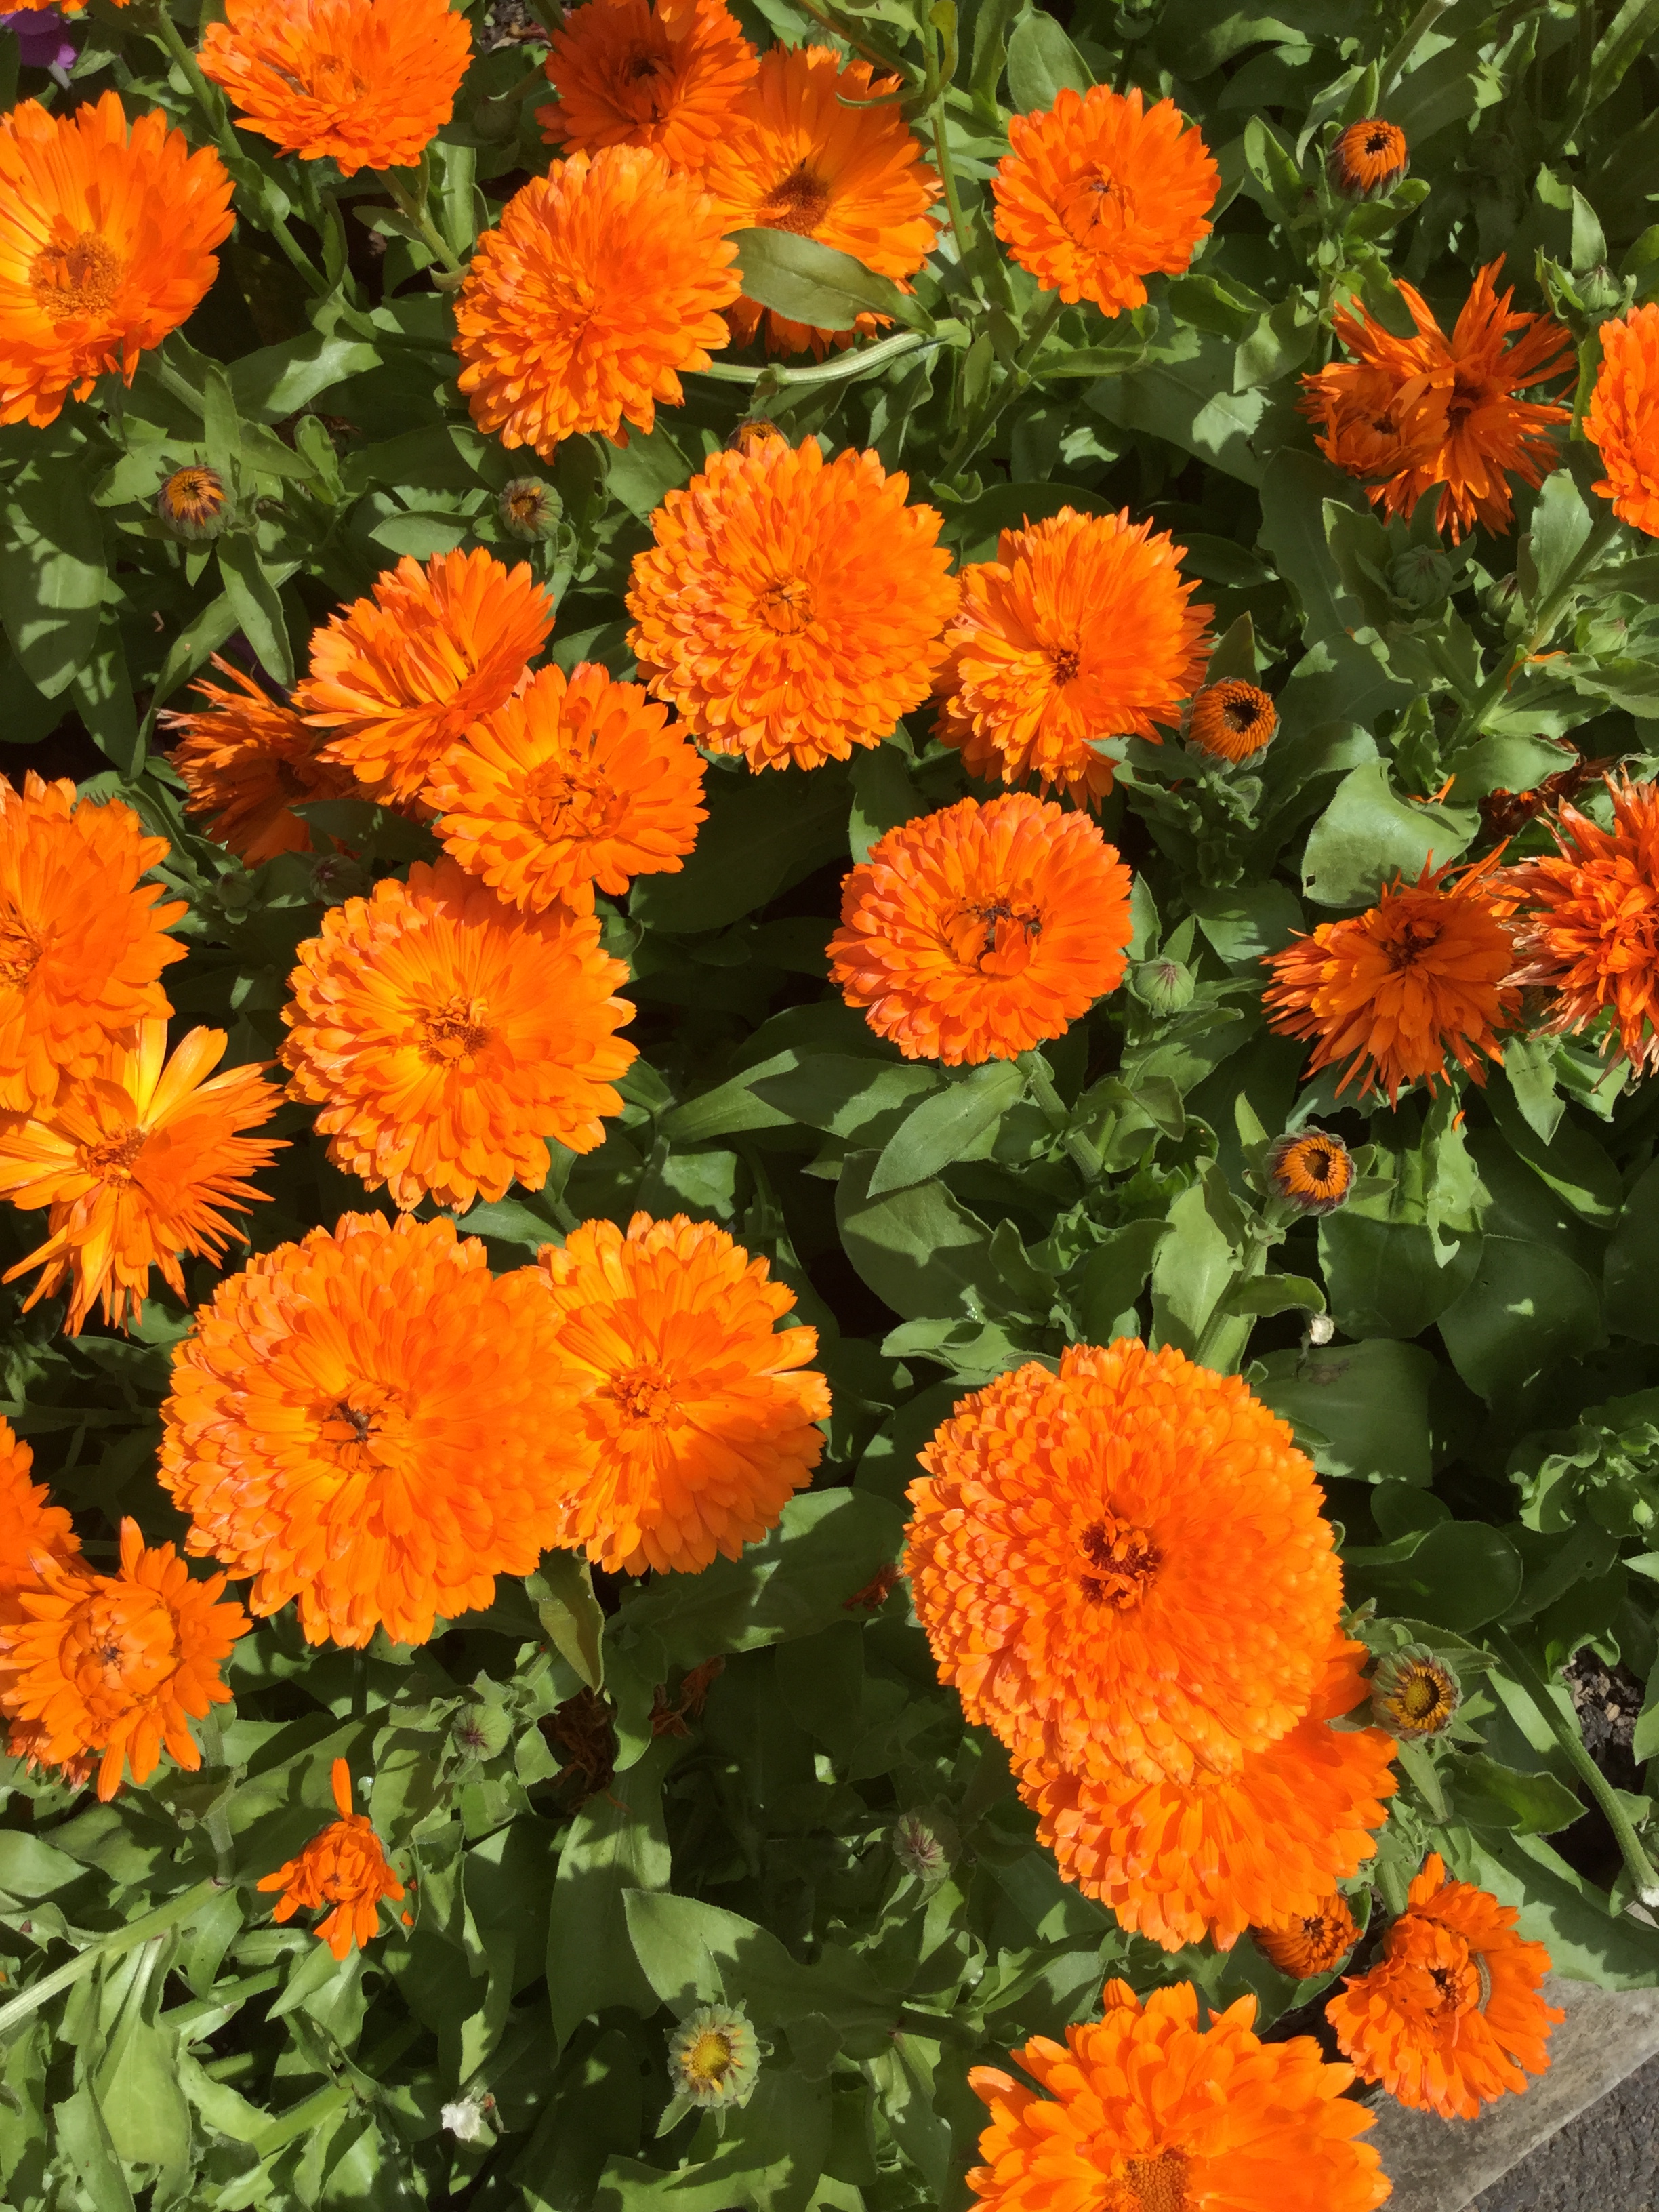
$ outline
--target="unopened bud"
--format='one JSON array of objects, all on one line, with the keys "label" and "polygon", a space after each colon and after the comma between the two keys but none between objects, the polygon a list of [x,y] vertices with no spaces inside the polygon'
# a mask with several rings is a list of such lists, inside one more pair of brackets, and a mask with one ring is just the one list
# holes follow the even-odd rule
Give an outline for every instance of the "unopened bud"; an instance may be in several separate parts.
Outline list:
[{"label": "unopened bud", "polygon": [[1132,973],[1131,984],[1135,996],[1156,1013],[1172,1014],[1184,1010],[1193,1000],[1195,985],[1192,973],[1181,963],[1164,957],[1138,964]]},{"label": "unopened bud", "polygon": [[495,1757],[506,1748],[513,1732],[510,1717],[502,1706],[479,1702],[466,1705],[454,1716],[450,1732],[452,1746],[466,1759],[481,1761]]},{"label": "unopened bud", "polygon": [[338,905],[353,896],[366,896],[374,885],[371,872],[362,861],[348,853],[336,852],[317,855],[312,865],[312,890],[315,902],[326,906]]},{"label": "unopened bud", "polygon": [[902,1814],[896,1825],[893,1839],[894,1853],[907,1871],[930,1884],[944,1878],[959,1850],[959,1839],[954,1825],[944,1814],[912,1811]]},{"label": "unopened bud", "polygon": [[1369,198],[1388,192],[1404,178],[1410,165],[1405,133],[1395,125],[1376,117],[1353,123],[1342,131],[1334,143],[1327,167],[1333,187],[1352,198]]},{"label": "unopened bud", "polygon": [[179,468],[166,478],[158,489],[154,504],[156,517],[173,536],[183,542],[191,543],[216,538],[232,519],[232,507],[225,483],[216,471],[201,464]]},{"label": "unopened bud", "polygon": [[551,485],[538,478],[522,477],[511,480],[499,494],[498,508],[501,526],[509,536],[524,543],[552,539],[562,524],[562,501]]},{"label": "unopened bud", "polygon": [[1411,1644],[1384,1656],[1376,1666],[1371,1686],[1371,1710],[1375,1723],[1398,1740],[1407,1742],[1425,1741],[1442,1734],[1449,1726],[1462,1702],[1461,1683],[1450,1663],[1427,1645]]},{"label": "unopened bud", "polygon": [[1449,596],[1455,574],[1453,565],[1437,548],[1421,546],[1411,548],[1394,561],[1389,570],[1389,586],[1395,599],[1414,611],[1423,611],[1440,605]]},{"label": "unopened bud", "polygon": [[1270,1147],[1266,1164],[1267,1179],[1272,1194],[1302,1212],[1321,1216],[1334,1212],[1346,1201],[1352,1187],[1354,1174],[1352,1159],[1341,1139],[1316,1128],[1281,1137]]}]

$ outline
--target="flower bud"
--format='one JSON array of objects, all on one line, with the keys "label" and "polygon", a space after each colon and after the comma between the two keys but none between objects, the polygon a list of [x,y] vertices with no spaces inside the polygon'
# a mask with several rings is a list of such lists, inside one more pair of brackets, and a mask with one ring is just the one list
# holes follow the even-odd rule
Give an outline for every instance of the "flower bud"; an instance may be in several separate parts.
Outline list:
[{"label": "flower bud", "polygon": [[1182,1012],[1190,1004],[1194,992],[1194,980],[1189,969],[1179,962],[1165,957],[1160,957],[1136,965],[1130,979],[1134,995],[1155,1012],[1166,1015]]},{"label": "flower bud", "polygon": [[501,524],[508,535],[521,542],[546,541],[556,536],[562,522],[562,502],[551,484],[535,477],[519,477],[507,482],[498,496],[498,509]]},{"label": "flower bud", "polygon": [[1461,1683],[1449,1662],[1425,1644],[1409,1644],[1380,1660],[1373,1676],[1370,1695],[1372,1717],[1376,1725],[1403,1742],[1423,1741],[1442,1734],[1449,1726],[1462,1702]]},{"label": "flower bud", "polygon": [[505,1750],[512,1735],[512,1721],[504,1706],[478,1701],[464,1705],[451,1722],[450,1739],[453,1747],[465,1759],[481,1761],[494,1758]]},{"label": "flower bud", "polygon": [[1425,611],[1443,603],[1449,593],[1456,573],[1452,564],[1437,548],[1424,545],[1411,548],[1395,560],[1389,569],[1389,588],[1395,600],[1414,611]]},{"label": "flower bud", "polygon": [[1322,1215],[1336,1211],[1348,1198],[1354,1178],[1353,1163],[1341,1139],[1315,1128],[1278,1139],[1268,1152],[1266,1164],[1267,1180],[1272,1194],[1303,1213]]},{"label": "flower bud", "polygon": [[1278,728],[1277,710],[1270,696],[1255,684],[1238,679],[1228,679],[1205,687],[1194,696],[1187,730],[1188,742],[1208,755],[1237,763],[1251,757],[1269,744]]},{"label": "flower bud", "polygon": [[669,2075],[675,2093],[701,2107],[728,2109],[744,2106],[752,2094],[759,2072],[759,2050],[752,2027],[744,2013],[720,2006],[702,2006],[686,2015],[671,2039],[668,2051]]},{"label": "flower bud", "polygon": [[1333,145],[1327,166],[1333,187],[1350,198],[1370,198],[1389,191],[1406,176],[1410,165],[1406,136],[1398,126],[1376,117],[1356,122],[1342,131]]},{"label": "flower bud", "polygon": [[203,465],[192,465],[176,470],[163,481],[155,495],[155,514],[167,531],[181,542],[192,543],[216,538],[234,517],[226,484],[216,471]]},{"label": "flower bud", "polygon": [[321,854],[313,860],[311,873],[313,901],[325,906],[339,905],[350,897],[366,896],[373,888],[374,878],[369,869],[354,855],[341,851]]},{"label": "flower bud", "polygon": [[960,1849],[959,1839],[955,1826],[943,1813],[911,1811],[902,1814],[896,1824],[893,1839],[894,1853],[906,1871],[931,1884],[943,1879]]}]

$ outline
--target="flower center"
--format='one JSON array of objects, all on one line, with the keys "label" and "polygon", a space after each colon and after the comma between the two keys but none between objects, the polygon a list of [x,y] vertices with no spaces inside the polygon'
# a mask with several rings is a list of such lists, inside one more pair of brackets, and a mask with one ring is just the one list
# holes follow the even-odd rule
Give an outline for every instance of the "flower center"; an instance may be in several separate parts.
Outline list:
[{"label": "flower center", "polygon": [[1407,1681],[1400,1692],[1400,1701],[1406,1716],[1420,1721],[1434,1711],[1440,1700],[1439,1686],[1427,1675],[1418,1675]]},{"label": "flower center", "polygon": [[655,55],[644,52],[636,52],[631,58],[627,66],[626,74],[629,81],[636,82],[653,77],[660,73],[661,64]]},{"label": "flower center", "polygon": [[1079,654],[1074,648],[1066,647],[1055,650],[1051,656],[1054,683],[1057,688],[1066,685],[1077,678],[1080,664]]},{"label": "flower center", "polygon": [[699,2034],[683,2060],[684,2071],[693,2081],[721,2088],[738,2065],[737,2055],[729,2035],[712,2028]]},{"label": "flower center", "polygon": [[1384,154],[1389,150],[1389,138],[1386,131],[1378,129],[1371,131],[1367,137],[1364,143],[1366,153],[1375,155]]},{"label": "flower center", "polygon": [[225,504],[223,483],[216,472],[205,467],[186,467],[175,471],[162,485],[161,495],[167,514],[177,522],[200,523],[215,518]]},{"label": "flower center", "polygon": [[156,1594],[124,1586],[118,1594],[99,1594],[70,1616],[64,1644],[64,1669],[94,1709],[107,1711],[112,1698],[123,1704],[148,1695],[173,1674],[178,1663],[176,1620],[172,1610]]},{"label": "flower center", "polygon": [[1257,717],[1257,710],[1254,703],[1248,699],[1240,697],[1228,700],[1224,705],[1222,716],[1234,733],[1243,734],[1252,727]]},{"label": "flower center", "polygon": [[1416,965],[1439,941],[1442,927],[1437,917],[1421,915],[1401,921],[1384,950],[1389,967],[1398,973]]},{"label": "flower center", "polygon": [[319,1415],[318,1440],[340,1468],[354,1473],[384,1463],[387,1456],[382,1447],[394,1425],[400,1425],[404,1409],[398,1395],[386,1385],[371,1382],[352,1383],[333,1404],[325,1406]]},{"label": "flower center", "polygon": [[1140,1603],[1162,1563],[1161,1551],[1148,1533],[1108,1513],[1083,1530],[1079,1545],[1088,1567],[1078,1576],[1079,1587],[1090,1604],[1123,1611]]},{"label": "flower center", "polygon": [[672,1375],[660,1363],[650,1362],[617,1375],[603,1387],[603,1394],[611,1399],[627,1420],[659,1425],[669,1420],[678,1408]]},{"label": "flower center", "polygon": [[1470,383],[1460,375],[1455,380],[1447,406],[1448,430],[1454,435],[1462,430],[1470,415],[1481,404],[1485,394],[1481,386]]},{"label": "flower center", "polygon": [[131,1170],[147,1142],[147,1132],[141,1127],[131,1127],[119,1134],[105,1138],[97,1144],[82,1146],[78,1151],[82,1170],[105,1182],[125,1182],[131,1181]]},{"label": "flower center", "polygon": [[1019,974],[1027,967],[1044,923],[1039,908],[1004,900],[963,902],[954,920],[945,924],[945,935],[953,954],[960,963],[984,974],[1003,975]]},{"label": "flower center", "polygon": [[45,947],[16,908],[0,906],[0,985],[17,989],[26,983],[40,959]]},{"label": "flower center", "polygon": [[525,812],[531,824],[547,840],[595,840],[610,836],[620,827],[627,811],[625,799],[600,771],[583,767],[568,768],[548,762],[527,779]]},{"label": "flower center", "polygon": [[418,1042],[422,1055],[431,1066],[455,1066],[475,1058],[490,1041],[492,1031],[489,1026],[485,1003],[478,998],[467,999],[457,994],[420,1018]]},{"label": "flower center", "polygon": [[799,634],[814,621],[814,608],[810,588],[803,579],[790,575],[778,580],[767,586],[761,596],[757,611],[761,618],[772,629],[787,634]]},{"label": "flower center", "polygon": [[1187,2188],[1188,2157],[1177,2149],[1166,2149],[1155,2157],[1130,2159],[1127,2163],[1126,2178],[1133,2199],[1140,2212],[1188,2212],[1191,2202]]},{"label": "flower center", "polygon": [[1132,190],[1104,167],[1097,165],[1061,188],[1057,204],[1065,229],[1074,240],[1098,251],[1106,251],[1120,242],[1136,220],[1136,198]]},{"label": "flower center", "polygon": [[55,241],[36,255],[30,270],[30,283],[38,307],[50,319],[59,323],[92,315],[108,308],[116,295],[125,273],[122,260],[101,238],[90,230],[69,244]]},{"label": "flower center", "polygon": [[826,216],[830,202],[830,187],[802,159],[794,170],[772,188],[762,203],[759,213],[762,224],[804,235],[811,235]]}]

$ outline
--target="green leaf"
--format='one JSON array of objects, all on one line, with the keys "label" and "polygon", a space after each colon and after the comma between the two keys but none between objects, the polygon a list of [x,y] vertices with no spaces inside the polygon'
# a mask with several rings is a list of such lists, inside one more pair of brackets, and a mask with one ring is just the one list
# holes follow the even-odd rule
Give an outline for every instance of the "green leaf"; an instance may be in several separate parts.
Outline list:
[{"label": "green leaf", "polygon": [[163,1954],[170,1948],[166,1939],[137,1948],[117,1972],[127,1983],[119,2013],[112,2027],[94,2085],[100,2112],[116,2153],[125,2164],[157,2167],[170,2174],[180,2174],[188,2166],[191,2136],[189,2108],[176,2078],[176,2038],[156,2025],[155,2015],[165,1979]]},{"label": "green leaf", "polygon": [[1007,73],[1010,100],[1017,114],[1051,110],[1060,90],[1068,88],[1084,95],[1094,86],[1091,71],[1054,16],[1034,6],[1018,21],[1008,41]]},{"label": "green leaf", "polygon": [[526,1586],[544,1629],[553,1644],[590,1689],[603,1689],[605,1615],[593,1592],[591,1571],[586,1560],[568,1550],[545,1553],[540,1570],[526,1578]]},{"label": "green leaf", "polygon": [[364,341],[312,332],[246,356],[231,366],[229,384],[240,416],[267,424],[286,421],[331,386],[381,365],[380,348]]},{"label": "green leaf", "polygon": [[1373,1218],[1351,1205],[1318,1224],[1321,1265],[1333,1314],[1342,1334],[1353,1338],[1414,1338],[1439,1317],[1472,1281],[1478,1265],[1481,1239],[1477,1236],[1463,1237],[1454,1255],[1443,1265],[1432,1231],[1422,1223]]},{"label": "green leaf", "polygon": [[112,618],[101,623],[94,652],[76,672],[70,696],[94,742],[126,781],[134,781],[143,768],[144,757],[135,708],[132,686],[119,624]]},{"label": "green leaf", "polygon": [[1232,1279],[1237,1257],[1233,1242],[1216,1217],[1208,1183],[1201,1181],[1190,1185],[1171,1205],[1167,1220],[1170,1234],[1158,1244],[1152,1271],[1153,1315],[1158,1341],[1192,1353],[1206,1323]]},{"label": "green leaf", "polygon": [[1605,1256],[1605,1313],[1608,1329],[1644,1343],[1659,1343],[1659,1298],[1654,1288],[1659,1282],[1659,1162],[1647,1168],[1631,1191]]},{"label": "green leaf", "polygon": [[873,847],[888,830],[931,811],[931,806],[913,780],[906,755],[896,744],[884,744],[859,751],[852,764],[853,803],[849,823],[849,843],[854,862],[866,861]]},{"label": "green leaf", "polygon": [[0,520],[0,616],[18,664],[40,695],[52,700],[64,693],[97,647],[106,568],[100,514],[92,503],[94,461],[87,452],[60,439],[43,441],[43,450],[15,478]]},{"label": "green leaf", "polygon": [[879,1155],[866,1187],[871,1198],[927,1181],[958,1159],[1025,1094],[1025,1073],[1012,1061],[990,1061],[928,1097],[913,1109]]},{"label": "green leaf", "polygon": [[1631,67],[1659,36],[1659,0],[1626,0],[1596,44],[1592,58],[1586,112],[1591,113],[1610,96]]},{"label": "green leaf", "polygon": [[1569,1826],[1583,1814],[1583,1804],[1565,1784],[1548,1772],[1520,1773],[1481,1752],[1462,1753],[1446,1761],[1440,1773],[1450,1793],[1454,1815],[1475,1826],[1516,1830],[1524,1833],[1551,1833]]},{"label": "green leaf", "polygon": [[848,1158],[836,1188],[836,1218],[843,1247],[858,1274],[894,1312],[907,1319],[945,1317],[967,1313],[966,1297],[976,1292],[988,1268],[988,1227],[953,1198],[942,1182],[934,1180],[872,1198],[867,1187],[878,1155],[861,1152]]},{"label": "green leaf", "polygon": [[1058,514],[1066,507],[1089,516],[1113,512],[1109,501],[1067,482],[994,484],[947,519],[945,535],[963,562],[995,559],[1000,535],[1005,530],[1018,530]]},{"label": "green leaf", "polygon": [[831,763],[810,773],[796,769],[710,774],[704,792],[708,817],[681,872],[646,876],[634,883],[629,913],[651,928],[679,933],[700,932],[728,925],[766,903],[782,890],[844,850],[851,784],[845,764]]},{"label": "green leaf", "polygon": [[658,2000],[636,1958],[628,1931],[625,1899],[668,1889],[672,1864],[662,1797],[664,1778],[682,1748],[672,1736],[656,1739],[642,1758],[580,1808],[563,1839],[549,1919],[546,1963],[548,1995],[556,2038],[562,2046],[586,2017],[614,2004],[646,2016],[655,2010]]},{"label": "green leaf", "polygon": [[1398,873],[1409,882],[1416,880],[1425,866],[1439,866],[1460,855],[1474,834],[1479,820],[1474,811],[1406,801],[1394,792],[1387,763],[1378,760],[1364,763],[1349,772],[1309,836],[1303,859],[1303,884],[1305,895],[1324,907],[1356,908],[1372,904],[1381,885]]},{"label": "green leaf", "polygon": [[1393,1556],[1398,1547],[1381,1547],[1384,1558],[1364,1548],[1344,1551],[1345,1577],[1351,1605],[1373,1596],[1385,1613],[1406,1614],[1465,1634],[1506,1614],[1521,1591],[1523,1563],[1502,1532],[1480,1522],[1451,1521],[1430,1528],[1401,1559]]},{"label": "green leaf", "polygon": [[87,1869],[77,1861],[55,1848],[45,1838],[23,1830],[0,1831],[0,1891],[12,1899],[30,1901],[49,1897],[82,1877]]},{"label": "green leaf", "polygon": [[902,1124],[915,1101],[939,1088],[940,1073],[930,1066],[842,1054],[813,1054],[796,1057],[794,1065],[768,1073],[767,1066],[751,1072],[754,1096],[790,1121],[866,1146],[885,1145]]},{"label": "green leaf", "polygon": [[553,1224],[519,1199],[507,1199],[493,1202],[479,1202],[455,1223],[458,1235],[480,1237],[514,1244],[535,1253],[554,1240]]},{"label": "green leaf", "polygon": [[73,2094],[57,2104],[52,2117],[55,2136],[99,2212],[133,2212],[133,2200],[91,2085],[84,2082]]},{"label": "green leaf", "polygon": [[815,1966],[799,1965],[775,1934],[738,1914],[688,1896],[635,1892],[627,1898],[628,1926],[641,1965],[658,1996],[681,2017],[702,2003],[721,2002],[744,2007],[758,2026],[784,2027],[805,2013],[818,2012],[840,2029],[890,2030],[899,2004],[864,1960],[825,1943]]},{"label": "green leaf", "polygon": [[1308,1278],[1294,1274],[1272,1274],[1254,1278],[1232,1288],[1223,1301],[1224,1310],[1231,1314],[1267,1316],[1288,1311],[1322,1313],[1325,1310],[1325,1296],[1320,1285]]},{"label": "green leaf", "polygon": [[1119,428],[1166,440],[1250,485],[1261,485],[1264,466],[1252,442],[1268,404],[1262,392],[1234,392],[1235,346],[1224,337],[1161,322],[1154,361],[1131,374],[1109,377],[1086,392],[1085,404]]},{"label": "green leaf", "polygon": [[1103,1345],[1119,1332],[1117,1325],[1135,1304],[1149,1279],[1160,1243],[1170,1232],[1170,1223],[1162,1219],[1146,1218],[1131,1222],[1111,1232],[1085,1261],[1075,1300],[1083,1340]]},{"label": "green leaf", "polygon": [[1358,514],[1364,507],[1346,479],[1321,455],[1285,448],[1273,455],[1261,477],[1261,524],[1258,541],[1271,557],[1279,574],[1293,588],[1302,612],[1304,641],[1310,646],[1324,637],[1348,634],[1363,618],[1363,611],[1345,588],[1328,541],[1326,507],[1338,502]]},{"label": "green leaf", "polygon": [[237,532],[221,538],[216,548],[219,570],[226,597],[242,630],[266,672],[286,690],[295,681],[295,664],[286,621],[277,589],[262,562],[253,538]]},{"label": "green leaf", "polygon": [[[642,2118],[641,2077],[637,2051],[623,2030],[612,2027],[585,2054],[574,2076],[560,2077],[530,2140],[511,2169],[508,2180],[522,2195],[526,2212],[589,2212],[606,2159],[631,2150],[639,2142]],[[619,1940],[628,1948],[624,1927]]]},{"label": "green leaf", "polygon": [[368,532],[370,541],[400,556],[406,556],[421,562],[458,550],[473,532],[474,519],[468,515],[446,512],[416,511],[389,515]]},{"label": "green leaf", "polygon": [[669,2172],[633,2158],[613,2156],[604,2169],[591,2212],[732,2212],[732,2208],[765,2208],[765,2212],[807,2212],[821,2181],[830,2140],[830,2094],[827,2080],[808,2080],[797,2068],[766,2068],[747,2106],[726,2116],[724,2136],[712,2155]]},{"label": "green leaf", "polygon": [[787,230],[758,227],[730,234],[738,250],[738,269],[746,296],[791,320],[832,331],[852,331],[860,313],[877,313],[917,329],[931,325],[916,301],[887,277],[873,273],[849,254]]},{"label": "green leaf", "polygon": [[158,708],[222,647],[238,627],[237,611],[228,594],[222,593],[210,601],[172,644],[158,675],[152,702],[152,710]]},{"label": "green leaf", "polygon": [[1433,1355],[1417,1345],[1375,1339],[1352,1344],[1270,1352],[1251,1377],[1261,1401],[1291,1424],[1320,1473],[1328,1478],[1427,1485],[1433,1468],[1431,1404],[1443,1369]]}]

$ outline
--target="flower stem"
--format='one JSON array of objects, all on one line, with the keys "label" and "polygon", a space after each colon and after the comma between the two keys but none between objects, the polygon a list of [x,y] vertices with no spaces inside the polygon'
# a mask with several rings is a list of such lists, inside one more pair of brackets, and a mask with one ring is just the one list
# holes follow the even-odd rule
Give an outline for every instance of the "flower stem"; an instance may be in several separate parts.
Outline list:
[{"label": "flower stem", "polygon": [[712,362],[696,374],[723,381],[753,385],[769,374],[779,386],[807,386],[853,379],[908,354],[937,348],[944,341],[915,332],[903,332],[868,347],[844,353],[837,360],[799,369],[779,369],[769,364],[757,369],[730,362]]},{"label": "flower stem", "polygon": [[1050,295],[998,390],[965,428],[942,465],[941,474],[947,478],[954,477],[990,437],[1010,401],[1026,386],[1029,368],[1059,317],[1063,303],[1058,292]]},{"label": "flower stem", "polygon": [[69,1962],[25,1989],[0,2008],[0,2039],[58,1993],[79,1982],[100,1964],[189,1918],[197,1910],[230,1885],[216,1877],[209,1877],[149,1913],[94,1941]]},{"label": "flower stem", "polygon": [[421,188],[418,194],[410,192],[391,171],[380,171],[380,177],[400,213],[418,229],[422,240],[451,275],[459,275],[464,264],[433,222],[428,209],[426,176],[422,171]]},{"label": "flower stem", "polygon": [[[1220,1294],[1201,1330],[1193,1356],[1194,1364],[1209,1367],[1224,1334],[1243,1321],[1247,1344],[1251,1317],[1229,1311],[1227,1301],[1234,1291],[1261,1273],[1267,1251],[1280,1240],[1281,1232],[1277,1232],[1266,1222],[1259,1218],[1250,1221],[1246,1243],[1234,1273]],[[1224,1371],[1235,1371],[1243,1347],[1241,1344],[1240,1352]]]},{"label": "flower stem", "polygon": [[1063,1146],[1087,1185],[1097,1181],[1102,1170],[1099,1155],[1081,1132],[1071,1127],[1071,1115],[1048,1073],[1034,1052],[1018,1054],[1016,1063],[1025,1076],[1030,1092],[1054,1133],[1061,1137]]}]

